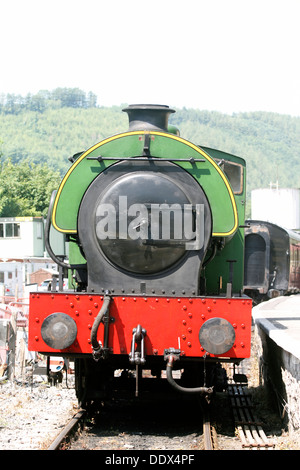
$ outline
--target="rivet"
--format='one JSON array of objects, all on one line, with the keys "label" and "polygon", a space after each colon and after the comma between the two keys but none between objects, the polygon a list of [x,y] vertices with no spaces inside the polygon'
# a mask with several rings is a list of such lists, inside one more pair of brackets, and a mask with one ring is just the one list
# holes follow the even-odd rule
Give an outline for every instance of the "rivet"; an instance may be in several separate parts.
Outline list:
[{"label": "rivet", "polygon": [[52,293],[51,298],[54,299],[54,295]]},{"label": "rivet", "polygon": [[183,320],[182,323],[184,325],[186,325],[186,320]]},{"label": "rivet", "polygon": [[92,325],[90,324],[88,324],[88,329],[92,330],[90,329],[92,329]]},{"label": "rivet", "polygon": [[211,307],[207,307],[207,311],[211,312],[209,311],[211,311]]},{"label": "rivet", "polygon": [[244,329],[245,329],[245,324],[241,324],[241,328]]},{"label": "rivet", "polygon": [[178,303],[181,303],[181,299],[179,298],[177,299]]},{"label": "rivet", "polygon": [[188,347],[191,347],[192,345],[189,341],[187,344]]},{"label": "rivet", "polygon": [[185,309],[186,311],[187,307],[185,305],[182,307],[184,311]]},{"label": "rivet", "polygon": [[237,324],[235,323],[232,324],[233,328],[237,329],[235,328],[237,328]]},{"label": "rivet", "polygon": [[205,319],[205,315],[203,313],[201,316],[202,319]]},{"label": "rivet", "polygon": [[184,339],[185,341],[186,337],[185,335],[184,335],[182,335],[182,339]]},{"label": "rivet", "polygon": [[240,345],[243,349],[245,346],[243,342],[241,342]]},{"label": "rivet", "polygon": [[90,310],[88,310],[88,314],[91,315],[92,315],[92,311]]},{"label": "rivet", "polygon": [[79,316],[79,311],[77,309],[75,312],[76,317],[77,316]]},{"label": "rivet", "polygon": [[94,303],[94,307],[97,308],[98,307],[98,303]]},{"label": "rivet", "polygon": [[70,307],[73,308],[74,306],[74,304],[72,303],[70,303]]},{"label": "rivet", "polygon": [[206,302],[206,301],[207,300],[203,299],[201,300],[204,305]]},{"label": "rivet", "polygon": [[188,329],[189,334],[190,333],[192,332],[192,328],[190,326]]},{"label": "rivet", "polygon": [[35,341],[39,341],[39,337],[37,336],[35,336]]},{"label": "rivet", "polygon": [[76,299],[79,299],[79,295],[76,295]]},{"label": "rivet", "polygon": [[191,318],[192,318],[192,313],[188,313],[188,317]]},{"label": "rivet", "polygon": [[37,316],[35,320],[37,324],[38,322],[39,324],[39,318]]}]

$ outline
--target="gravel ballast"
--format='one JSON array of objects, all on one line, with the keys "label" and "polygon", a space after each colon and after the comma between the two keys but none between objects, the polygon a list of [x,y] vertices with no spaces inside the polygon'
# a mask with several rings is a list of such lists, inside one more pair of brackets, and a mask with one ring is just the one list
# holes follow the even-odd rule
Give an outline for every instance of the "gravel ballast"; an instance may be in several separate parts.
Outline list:
[{"label": "gravel ballast", "polygon": [[0,450],[43,450],[47,449],[51,442],[59,433],[66,423],[67,419],[72,417],[76,413],[77,407],[77,402],[74,389],[59,385],[58,387],[50,386],[46,383],[38,383],[28,386],[7,381],[4,383],[0,383]]}]

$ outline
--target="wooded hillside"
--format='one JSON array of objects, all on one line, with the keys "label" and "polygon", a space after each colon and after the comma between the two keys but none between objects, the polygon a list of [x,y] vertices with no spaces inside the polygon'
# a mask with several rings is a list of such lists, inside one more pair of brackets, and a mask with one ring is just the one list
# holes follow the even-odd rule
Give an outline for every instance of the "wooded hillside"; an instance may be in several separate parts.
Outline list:
[{"label": "wooded hillside", "polygon": [[[47,91],[25,97],[14,95],[0,95],[0,150],[2,162],[9,158],[13,164],[28,158],[29,162],[45,164],[62,175],[70,165],[68,158],[76,153],[87,149],[104,138],[128,129],[128,115],[121,110],[126,104],[109,108],[97,106],[97,97],[92,93],[87,94],[77,89],[58,89],[51,92]],[[170,123],[176,125],[180,130],[180,135],[196,144],[215,148],[238,155],[247,161],[247,182],[248,200],[252,189],[266,187],[278,180],[280,187],[300,187],[300,118],[270,113],[261,112],[226,115],[221,113],[194,109],[175,109],[176,113],[170,116]]]}]

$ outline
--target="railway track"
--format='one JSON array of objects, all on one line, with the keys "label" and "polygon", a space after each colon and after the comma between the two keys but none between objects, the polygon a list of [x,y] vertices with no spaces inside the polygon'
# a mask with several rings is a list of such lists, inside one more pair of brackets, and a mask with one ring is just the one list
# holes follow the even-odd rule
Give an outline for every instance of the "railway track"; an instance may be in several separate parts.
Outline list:
[{"label": "railway track", "polygon": [[[129,426],[127,432],[120,432],[120,439],[111,439],[111,445],[108,441],[106,429],[108,428],[113,429],[115,425],[117,430],[120,426],[120,423],[114,424],[114,419],[107,425],[105,416],[101,419],[102,411],[96,413],[94,418],[88,411],[81,409],[74,415],[50,445],[47,450],[65,450],[74,447],[73,438],[79,428],[86,434],[83,439],[84,443],[82,447],[95,445],[98,450],[102,447],[112,450],[114,448],[118,450],[123,447],[120,442],[124,441],[123,436],[127,437],[128,442],[136,442],[136,446],[129,444],[124,444],[124,449],[136,448],[140,451],[141,443],[137,444],[136,440],[140,440],[142,435],[145,435],[144,439],[149,444],[149,440],[153,440],[153,431],[149,430],[149,435],[143,430],[142,432],[135,430],[133,432]],[[180,436],[176,436],[176,431],[171,433],[169,427],[158,432],[156,440],[159,441],[159,433],[167,444],[160,446],[162,450],[168,449],[168,443],[174,441],[175,449],[185,449],[191,451],[191,449],[199,450],[200,448],[206,450],[214,450],[216,442],[216,440],[213,436],[213,429],[210,422],[209,413],[209,408],[204,408],[199,406],[198,412],[203,416],[202,438],[201,435],[201,424],[200,426],[199,433],[191,432],[191,428],[187,426],[188,434],[190,431],[190,440],[187,436],[180,440]],[[93,439],[93,443],[87,443],[89,440],[89,434],[98,436],[98,442]],[[98,430],[101,426],[102,419],[103,420],[105,429],[102,435]],[[80,444],[75,444],[76,449],[80,448]],[[92,424],[85,425],[87,420]],[[136,418],[131,416],[134,423]],[[192,432],[194,428],[194,424],[192,424]],[[161,427],[165,428],[163,422]],[[110,431],[111,435],[115,433]],[[170,434],[169,438],[166,437]]]},{"label": "railway track", "polygon": [[[84,410],[79,410],[67,424],[50,446],[49,450],[72,448],[79,449],[83,447],[88,449],[121,450],[147,450],[152,443],[152,449],[172,449],[205,450],[218,450],[218,435],[210,420],[211,405],[197,399],[189,406],[189,400],[180,400],[180,408],[175,398],[165,399],[158,406],[151,396],[149,401],[141,404],[134,400],[118,400],[105,406],[93,416],[93,414]],[[236,432],[231,439],[228,434],[224,448],[231,448],[231,442],[238,436],[242,449],[271,449],[275,447],[274,442],[266,436],[261,423],[257,420],[246,381],[243,380],[244,374],[235,374],[228,385],[227,392],[224,392],[223,398],[226,408],[230,405],[234,422],[233,428]],[[73,444],[70,435],[79,428],[84,429],[85,441]],[[93,435],[93,442],[89,443],[89,435]],[[201,415],[203,419],[203,428],[201,429]],[[224,407],[224,402],[221,406],[221,414]],[[180,438],[186,431],[186,436]],[[217,420],[221,416],[215,415]],[[193,446],[189,445],[193,440]]]}]

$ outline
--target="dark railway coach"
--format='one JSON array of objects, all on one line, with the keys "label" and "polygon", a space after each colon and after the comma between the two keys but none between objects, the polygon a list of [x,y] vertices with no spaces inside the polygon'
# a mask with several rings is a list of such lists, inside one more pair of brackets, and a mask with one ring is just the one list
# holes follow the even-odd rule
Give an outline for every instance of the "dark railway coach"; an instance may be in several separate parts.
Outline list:
[{"label": "dark railway coach", "polygon": [[[243,295],[244,239],[245,163],[243,159],[217,150],[201,147],[180,137],[177,129],[168,125],[169,115],[175,111],[166,106],[150,105],[133,105],[125,109],[129,117],[129,130],[105,139],[88,150],[74,156],[72,164],[51,200],[46,228],[48,252],[61,269],[68,271],[70,289],[66,291],[33,293],[30,297],[29,349],[48,355],[57,355],[74,359],[77,397],[82,402],[104,397],[118,390],[131,388],[136,393],[158,383],[170,384],[182,392],[211,393],[212,388],[224,387],[222,361],[237,362],[250,355],[251,324],[251,299]],[[65,263],[54,254],[49,242],[50,227],[65,234],[69,247],[69,260]],[[173,378],[173,369],[178,369],[177,378]],[[166,368],[167,379],[160,380]]]},{"label": "dark railway coach", "polygon": [[292,294],[300,292],[300,234],[294,231],[286,229],[270,222],[254,220],[250,220],[246,222],[247,227],[245,230],[245,274],[244,289],[247,294],[257,302],[282,295]]}]

